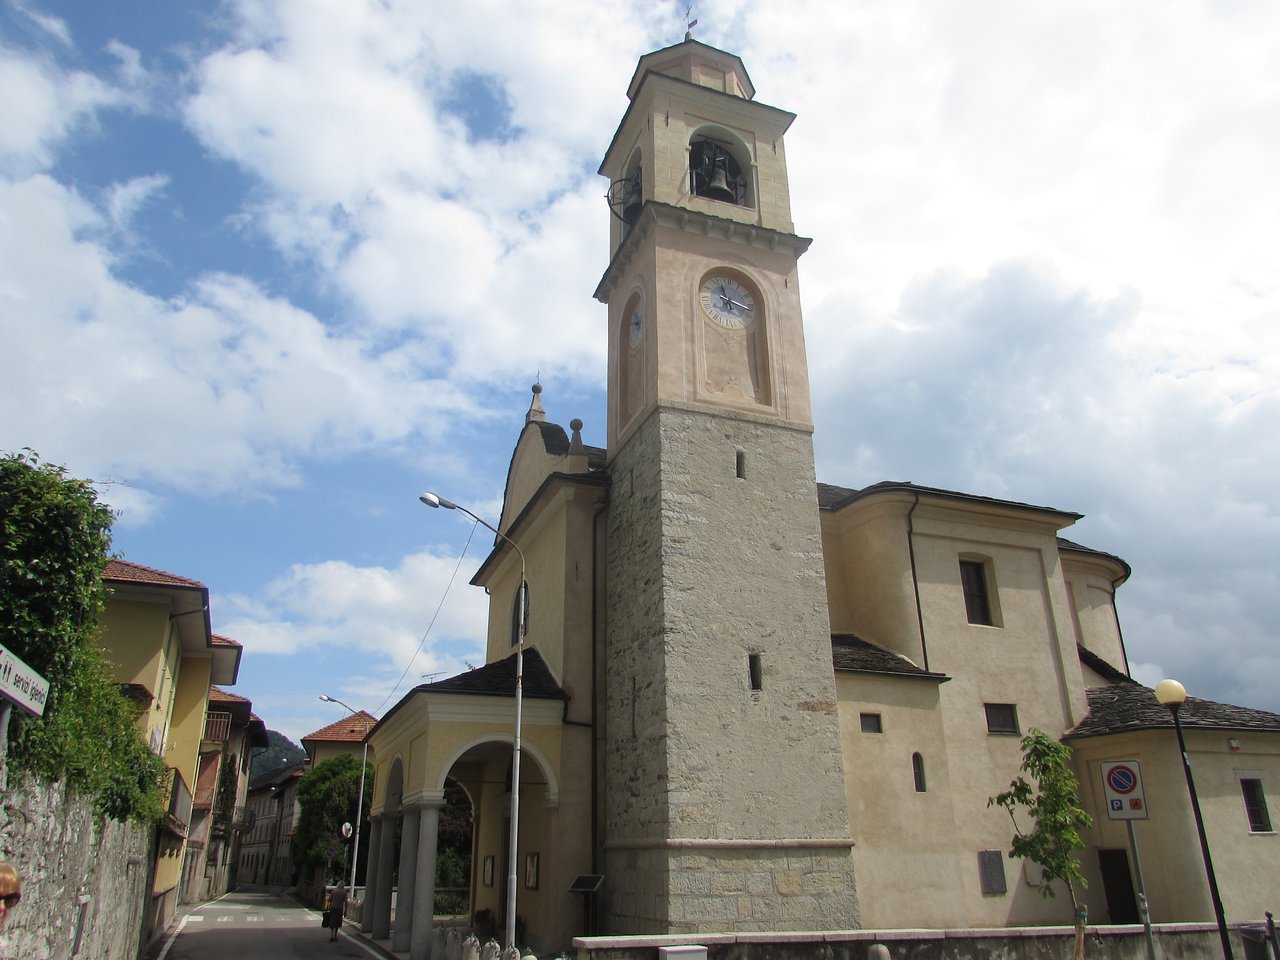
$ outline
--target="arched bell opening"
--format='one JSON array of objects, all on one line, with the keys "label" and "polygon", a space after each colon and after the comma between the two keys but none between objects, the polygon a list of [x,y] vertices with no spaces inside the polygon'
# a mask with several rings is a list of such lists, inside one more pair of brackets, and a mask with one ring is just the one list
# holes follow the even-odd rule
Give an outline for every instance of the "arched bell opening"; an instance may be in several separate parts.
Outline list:
[{"label": "arched bell opening", "polygon": [[611,212],[622,222],[624,235],[636,222],[644,203],[643,188],[643,170],[641,154],[638,148],[633,154],[627,165],[625,175],[612,182],[607,195],[607,199]]},{"label": "arched bell opening", "polygon": [[750,155],[746,147],[725,131],[712,128],[701,130],[690,139],[689,150],[690,193],[694,196],[744,206],[753,206],[754,200],[750,172]]}]

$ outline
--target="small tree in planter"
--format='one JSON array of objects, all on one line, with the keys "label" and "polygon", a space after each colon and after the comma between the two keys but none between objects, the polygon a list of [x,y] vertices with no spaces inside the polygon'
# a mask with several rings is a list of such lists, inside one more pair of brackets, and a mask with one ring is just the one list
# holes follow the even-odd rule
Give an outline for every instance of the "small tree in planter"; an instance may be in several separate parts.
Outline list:
[{"label": "small tree in planter", "polygon": [[[1078,782],[1069,764],[1071,750],[1041,730],[1033,728],[1021,742],[1023,758],[1020,770],[1034,781],[1034,787],[1023,775],[1013,779],[1008,790],[988,799],[988,806],[999,806],[1007,810],[1015,829],[1010,856],[1029,859],[1043,868],[1045,883],[1040,887],[1043,897],[1053,897],[1052,881],[1060,880],[1065,883],[1072,901],[1075,931],[1075,959],[1083,960],[1088,909],[1078,898],[1076,889],[1088,886],[1073,851],[1084,848],[1081,832],[1093,826],[1093,819],[1080,805],[1077,792]],[[1014,811],[1022,807],[1034,826],[1027,832],[1020,827]]]}]

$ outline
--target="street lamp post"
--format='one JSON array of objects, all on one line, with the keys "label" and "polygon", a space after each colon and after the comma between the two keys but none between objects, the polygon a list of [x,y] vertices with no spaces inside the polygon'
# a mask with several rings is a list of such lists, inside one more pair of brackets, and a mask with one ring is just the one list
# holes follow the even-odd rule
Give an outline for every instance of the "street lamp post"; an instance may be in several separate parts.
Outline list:
[{"label": "street lamp post", "polygon": [[[355,886],[363,803],[363,796],[367,767],[367,758],[368,746],[367,733],[364,741],[358,795],[351,863],[350,894],[354,897]],[[322,693],[319,698],[323,701],[339,704],[346,709],[354,716],[357,712],[342,701]]]},{"label": "street lamp post", "polygon": [[1158,701],[1170,710],[1172,716],[1181,755],[1184,772],[1198,834],[1203,860],[1225,960],[1234,960],[1223,907],[1212,862],[1203,820],[1180,721],[1179,711],[1187,696],[1185,687],[1176,680],[1164,679],[1155,686],[1155,694]]},{"label": "street lamp post", "polygon": [[514,730],[508,862],[505,944],[506,948],[515,947],[516,899],[521,735],[523,648],[526,631],[526,565],[524,553],[512,539],[466,508],[428,491],[419,496],[420,501],[430,507],[458,510],[488,529],[512,547],[519,557],[521,566],[517,601],[519,614],[517,633],[514,702]]}]

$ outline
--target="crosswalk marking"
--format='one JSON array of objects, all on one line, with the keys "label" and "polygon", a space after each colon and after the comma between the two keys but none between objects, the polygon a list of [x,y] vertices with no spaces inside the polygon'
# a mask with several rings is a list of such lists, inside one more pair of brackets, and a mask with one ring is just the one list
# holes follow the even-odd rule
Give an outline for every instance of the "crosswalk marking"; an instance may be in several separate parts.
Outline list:
[{"label": "crosswalk marking", "polygon": [[205,919],[203,915],[188,915],[185,919],[189,922],[200,922]]},{"label": "crosswalk marking", "polygon": [[251,915],[247,915],[245,919],[249,922],[259,922],[263,920],[263,916],[250,914]]},{"label": "crosswalk marking", "polygon": [[217,918],[217,922],[221,922],[220,923],[232,921],[234,918],[230,915],[224,915]]}]

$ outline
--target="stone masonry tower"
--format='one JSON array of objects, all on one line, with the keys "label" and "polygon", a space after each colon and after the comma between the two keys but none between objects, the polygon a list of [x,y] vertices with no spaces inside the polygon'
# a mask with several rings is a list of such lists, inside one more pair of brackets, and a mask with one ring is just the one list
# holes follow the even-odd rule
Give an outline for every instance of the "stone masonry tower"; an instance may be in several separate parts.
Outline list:
[{"label": "stone masonry tower", "polygon": [[852,928],[859,925],[816,497],[809,388],[796,264],[810,242],[792,233],[783,137],[794,115],[757,102],[740,58],[685,37],[685,42],[642,56],[628,89],[630,103],[599,170],[610,182],[612,258],[595,294],[609,309],[608,447],[611,478],[607,556],[605,819],[605,933],[661,933]]}]

